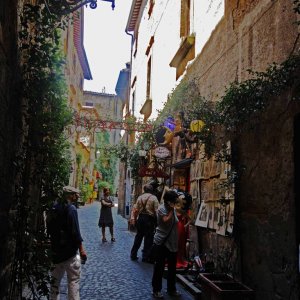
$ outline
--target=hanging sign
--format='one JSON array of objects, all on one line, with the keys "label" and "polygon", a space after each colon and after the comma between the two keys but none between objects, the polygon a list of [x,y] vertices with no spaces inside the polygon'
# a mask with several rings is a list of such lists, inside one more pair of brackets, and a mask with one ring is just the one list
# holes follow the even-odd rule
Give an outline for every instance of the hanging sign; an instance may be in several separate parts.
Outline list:
[{"label": "hanging sign", "polygon": [[146,166],[142,166],[139,170],[138,175],[141,177],[145,177],[162,178],[169,178],[169,176],[165,171],[158,167],[155,167],[151,168]]},{"label": "hanging sign", "polygon": [[176,124],[175,126],[175,121],[173,117],[170,116],[164,121],[163,126],[165,127],[172,131],[174,131]]},{"label": "hanging sign", "polygon": [[192,122],[191,120],[190,127],[191,131],[196,132],[201,132],[201,131],[205,125],[205,123],[201,120],[193,120]]},{"label": "hanging sign", "polygon": [[158,158],[165,158],[170,157],[171,154],[169,149],[165,147],[159,146],[154,149],[154,151],[153,155]]}]

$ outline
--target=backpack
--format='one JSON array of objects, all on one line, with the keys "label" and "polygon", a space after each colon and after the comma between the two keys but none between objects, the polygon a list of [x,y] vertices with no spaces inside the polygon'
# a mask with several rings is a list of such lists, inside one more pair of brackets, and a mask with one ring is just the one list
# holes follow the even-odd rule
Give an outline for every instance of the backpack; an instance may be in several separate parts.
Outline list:
[{"label": "backpack", "polygon": [[59,249],[65,246],[68,241],[68,237],[67,210],[67,206],[60,204],[56,204],[48,211],[47,216],[47,233],[50,239],[52,248],[54,251]]}]

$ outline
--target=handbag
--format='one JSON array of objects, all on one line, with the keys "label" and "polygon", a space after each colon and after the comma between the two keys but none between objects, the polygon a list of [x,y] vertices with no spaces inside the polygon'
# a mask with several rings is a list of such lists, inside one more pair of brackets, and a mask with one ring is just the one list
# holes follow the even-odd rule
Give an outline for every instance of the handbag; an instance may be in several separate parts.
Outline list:
[{"label": "handbag", "polygon": [[158,258],[161,251],[162,246],[164,245],[168,238],[172,230],[175,223],[175,219],[173,214],[173,220],[172,225],[167,235],[162,243],[163,244],[158,245],[154,243],[152,245],[149,254],[149,260],[155,262]]}]

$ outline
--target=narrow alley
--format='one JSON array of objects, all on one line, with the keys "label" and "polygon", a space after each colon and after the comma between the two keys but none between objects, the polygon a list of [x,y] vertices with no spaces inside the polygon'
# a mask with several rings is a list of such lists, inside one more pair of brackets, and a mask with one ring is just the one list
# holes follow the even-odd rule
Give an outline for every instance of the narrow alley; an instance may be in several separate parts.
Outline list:
[{"label": "narrow alley", "polygon": [[[141,260],[137,261],[131,261],[129,255],[135,234],[127,230],[127,220],[121,216],[117,214],[117,206],[113,210],[113,214],[115,225],[115,232],[116,242],[111,244],[108,233],[108,243],[102,243],[100,231],[98,225],[100,206],[99,201],[92,204],[88,204],[79,208],[78,211],[81,233],[84,240],[84,244],[88,257],[86,264],[82,266],[82,271],[80,287],[81,300],[142,300],[152,299],[152,294],[151,282],[153,265],[141,262]],[[178,282],[177,287],[182,294],[178,299],[187,300],[194,299]],[[62,289],[61,300],[67,299],[67,292],[66,279],[64,278]],[[164,292],[166,289],[166,281],[163,279],[163,285],[164,299],[173,299]]]}]

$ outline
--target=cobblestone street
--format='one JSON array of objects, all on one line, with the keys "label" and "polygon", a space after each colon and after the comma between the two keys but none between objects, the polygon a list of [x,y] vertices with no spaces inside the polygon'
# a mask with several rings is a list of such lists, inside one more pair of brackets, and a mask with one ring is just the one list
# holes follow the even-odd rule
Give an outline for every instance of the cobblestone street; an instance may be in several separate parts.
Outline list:
[{"label": "cobblestone street", "polygon": [[[110,235],[107,227],[107,243],[101,243],[101,233],[97,224],[99,216],[100,206],[99,201],[92,204],[88,204],[78,209],[79,219],[82,236],[84,240],[84,244],[88,257],[86,264],[82,266],[82,272],[80,290],[81,300],[144,300],[153,299],[151,293],[152,292],[151,283],[153,265],[141,262],[141,260],[137,261],[131,261],[129,255],[135,234],[127,230],[127,220],[117,214],[117,207],[113,208],[113,214],[115,225],[115,233],[116,243],[110,242]],[[194,299],[178,282],[177,287],[182,294],[179,299],[187,300]],[[65,278],[62,285],[62,292],[61,299],[66,300],[67,290]],[[163,280],[163,285],[164,299],[174,299],[165,294],[166,284],[166,280]],[[139,253],[138,257],[141,257],[141,253]]]}]

